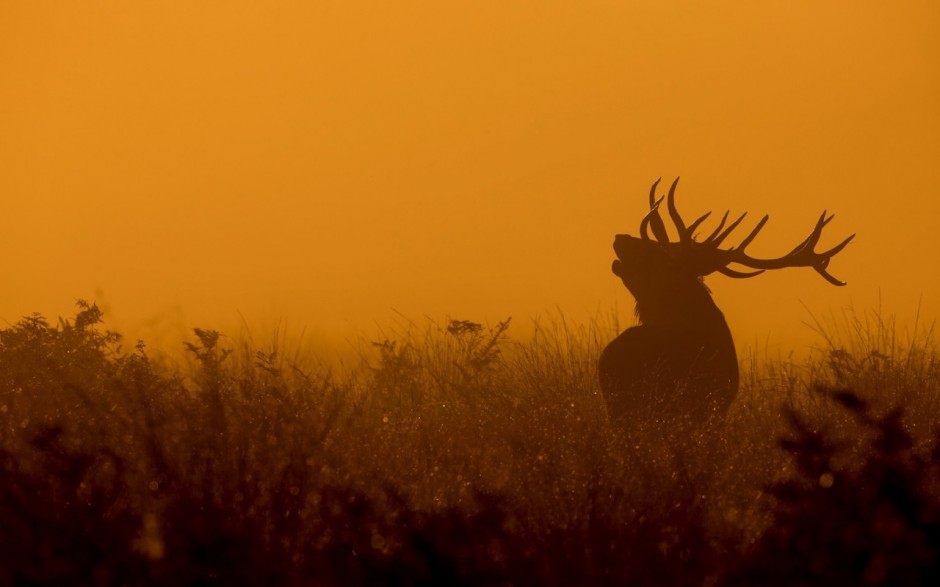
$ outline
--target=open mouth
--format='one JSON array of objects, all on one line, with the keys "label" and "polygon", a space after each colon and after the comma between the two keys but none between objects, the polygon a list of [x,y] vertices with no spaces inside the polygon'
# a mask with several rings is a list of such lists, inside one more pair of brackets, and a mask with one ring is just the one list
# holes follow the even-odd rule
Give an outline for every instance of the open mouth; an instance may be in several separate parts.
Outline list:
[{"label": "open mouth", "polygon": [[612,264],[611,268],[613,273],[618,276],[622,276],[621,272],[622,270],[622,263],[619,259],[615,259]]}]

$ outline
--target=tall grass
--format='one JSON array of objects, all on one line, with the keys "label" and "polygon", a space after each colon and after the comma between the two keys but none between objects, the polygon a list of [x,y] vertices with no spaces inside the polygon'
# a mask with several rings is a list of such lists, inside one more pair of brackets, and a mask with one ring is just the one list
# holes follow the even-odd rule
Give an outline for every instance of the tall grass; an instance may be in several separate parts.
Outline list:
[{"label": "tall grass", "polygon": [[755,359],[745,366],[741,394],[725,420],[708,428],[648,426],[629,432],[611,430],[596,380],[595,358],[617,329],[610,321],[572,325],[562,317],[539,322],[526,340],[516,340],[510,320],[487,326],[464,320],[402,322],[360,348],[359,361],[343,368],[273,345],[263,347],[198,328],[185,344],[190,363],[156,361],[142,343],[124,349],[120,336],[105,329],[97,306],[80,303],[76,317],[53,324],[34,314],[0,333],[0,584],[602,584],[833,584],[832,580],[913,585],[940,576],[935,561],[940,554],[937,418],[938,355],[929,330],[900,340],[888,319],[851,315],[836,327],[818,324],[822,347],[804,363]]}]

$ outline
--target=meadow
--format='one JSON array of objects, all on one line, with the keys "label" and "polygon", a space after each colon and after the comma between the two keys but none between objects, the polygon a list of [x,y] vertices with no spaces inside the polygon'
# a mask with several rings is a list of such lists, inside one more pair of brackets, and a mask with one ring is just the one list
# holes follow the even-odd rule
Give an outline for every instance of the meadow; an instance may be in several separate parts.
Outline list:
[{"label": "meadow", "polygon": [[53,322],[35,314],[0,330],[0,584],[25,585],[908,585],[940,584],[940,361],[930,328],[907,334],[880,313],[849,314],[831,323],[817,323],[819,348],[805,360],[752,357],[742,361],[742,390],[724,421],[708,426],[665,426],[655,421],[629,432],[611,430],[596,377],[596,358],[617,329],[614,318],[573,325],[560,316],[537,323],[533,333],[517,339],[512,320],[485,326],[468,320],[402,322],[373,340],[363,340],[357,360],[341,364],[321,360],[277,341],[259,345],[198,328],[184,345],[186,360],[170,359],[109,331],[98,307],[80,301],[75,316]]}]

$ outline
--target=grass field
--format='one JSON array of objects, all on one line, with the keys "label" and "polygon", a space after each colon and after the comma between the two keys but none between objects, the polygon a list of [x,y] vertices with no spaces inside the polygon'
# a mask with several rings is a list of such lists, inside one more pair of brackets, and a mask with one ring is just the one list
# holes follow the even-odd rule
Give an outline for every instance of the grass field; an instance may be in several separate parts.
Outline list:
[{"label": "grass field", "polygon": [[820,350],[801,363],[753,357],[742,364],[742,389],[726,420],[709,428],[648,426],[622,434],[609,428],[594,363],[615,329],[612,324],[567,324],[563,318],[540,324],[523,340],[515,339],[510,321],[488,326],[460,320],[399,324],[376,341],[363,341],[358,361],[338,366],[275,344],[260,347],[201,329],[185,345],[188,362],[151,357],[145,345],[125,346],[119,335],[107,331],[98,308],[81,302],[75,317],[54,323],[34,314],[0,333],[0,585],[334,585],[379,584],[419,585],[747,585],[940,584],[940,360],[929,329],[902,338],[898,327],[876,313],[818,325]]}]

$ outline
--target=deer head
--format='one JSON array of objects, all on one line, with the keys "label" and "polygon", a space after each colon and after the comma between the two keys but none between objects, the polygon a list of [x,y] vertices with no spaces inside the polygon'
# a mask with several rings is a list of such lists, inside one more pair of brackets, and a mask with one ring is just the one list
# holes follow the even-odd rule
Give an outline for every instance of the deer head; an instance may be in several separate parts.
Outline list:
[{"label": "deer head", "polygon": [[[821,252],[815,251],[824,227],[834,218],[823,211],[810,234],[784,256],[766,259],[749,256],[746,249],[770,219],[766,214],[738,245],[725,248],[720,246],[746,217],[746,212],[727,225],[729,213],[725,212],[716,228],[705,238],[698,238],[696,231],[712,213],[707,212],[689,224],[683,220],[675,205],[675,192],[678,182],[678,177],[671,186],[666,196],[656,197],[656,189],[660,180],[655,181],[649,193],[650,209],[640,224],[640,237],[616,235],[613,247],[618,258],[613,262],[612,271],[621,279],[637,300],[638,307],[669,291],[670,298],[685,290],[695,291],[695,286],[707,292],[701,282],[702,277],[715,272],[734,278],[751,278],[767,270],[791,267],[811,267],[829,283],[839,286],[846,284],[828,273],[829,262],[856,236],[852,234],[834,247]],[[664,199],[670,217],[678,234],[678,241],[670,241],[660,211]],[[746,271],[730,268],[733,264],[753,271]]]}]

